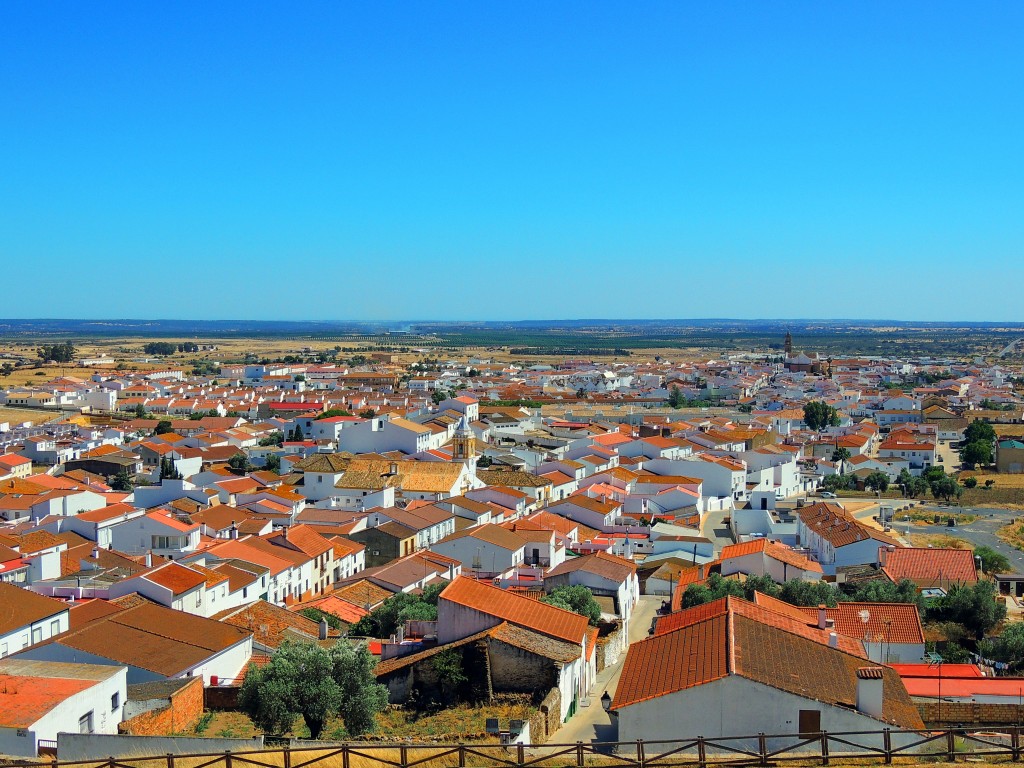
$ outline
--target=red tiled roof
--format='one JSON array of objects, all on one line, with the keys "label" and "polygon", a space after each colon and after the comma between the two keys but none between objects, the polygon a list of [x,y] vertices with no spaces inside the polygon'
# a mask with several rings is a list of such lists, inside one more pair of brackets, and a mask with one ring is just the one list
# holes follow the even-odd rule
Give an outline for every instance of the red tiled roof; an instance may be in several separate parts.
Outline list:
[{"label": "red tiled roof", "polygon": [[[923,644],[925,640],[917,606],[912,604],[866,603],[840,603],[836,608],[826,608],[826,618],[833,620],[835,631],[849,637],[858,638],[866,638],[874,642],[882,641],[903,644]],[[801,608],[809,621],[816,621],[818,608]]]},{"label": "red tiled roof", "polygon": [[613,703],[615,709],[726,677],[729,673],[727,630],[728,618],[723,610],[715,614],[702,613],[696,620],[687,624],[685,630],[661,634],[632,645],[626,657]]},{"label": "red tiled roof", "polygon": [[565,641],[582,644],[588,627],[588,620],[579,614],[524,597],[472,579],[460,576],[445,588],[439,598],[455,603]]},{"label": "red tiled roof", "polygon": [[965,549],[909,548],[899,547],[882,553],[885,562],[881,570],[893,583],[907,578],[923,588],[948,586],[952,584],[975,584],[978,580],[973,551]]}]

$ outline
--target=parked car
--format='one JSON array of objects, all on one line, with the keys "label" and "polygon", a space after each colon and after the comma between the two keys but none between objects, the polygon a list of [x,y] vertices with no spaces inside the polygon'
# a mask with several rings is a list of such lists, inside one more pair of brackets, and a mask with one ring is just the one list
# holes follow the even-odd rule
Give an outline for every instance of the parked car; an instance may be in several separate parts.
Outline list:
[{"label": "parked car", "polygon": [[828,491],[824,491],[820,493],[820,497],[826,499],[833,499],[837,498],[836,494]]}]

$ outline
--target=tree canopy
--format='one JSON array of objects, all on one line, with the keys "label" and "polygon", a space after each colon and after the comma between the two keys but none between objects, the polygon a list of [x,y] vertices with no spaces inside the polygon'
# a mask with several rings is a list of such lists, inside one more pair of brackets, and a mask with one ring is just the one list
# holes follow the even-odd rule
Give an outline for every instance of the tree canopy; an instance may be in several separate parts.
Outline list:
[{"label": "tree canopy", "polygon": [[594,598],[592,591],[584,586],[577,585],[573,586],[558,586],[540,600],[545,603],[574,612],[587,617],[590,624],[596,626],[600,619],[601,613],[600,607]]},{"label": "tree canopy", "polygon": [[804,406],[803,410],[804,422],[808,428],[813,430],[818,431],[830,426],[839,426],[840,422],[840,418],[837,410],[833,407],[822,401],[812,401]]},{"label": "tree canopy", "polygon": [[357,636],[381,638],[391,636],[407,620],[437,620],[437,597],[449,582],[443,581],[426,586],[420,595],[405,593],[398,593],[387,599],[383,603],[361,619],[351,627],[351,634]]},{"label": "tree canopy", "polygon": [[59,363],[69,363],[73,361],[77,353],[77,350],[70,340],[65,342],[57,344],[41,346],[37,351],[40,358],[44,361],[53,361]]},{"label": "tree canopy", "polygon": [[239,692],[239,705],[261,729],[270,734],[284,734],[292,729],[296,717],[301,715],[313,739],[319,738],[329,718],[339,714],[350,737],[373,730],[376,714],[387,706],[387,687],[377,683],[373,674],[374,662],[365,645],[355,647],[343,640],[328,650],[314,643],[285,641],[265,666],[250,668]]}]

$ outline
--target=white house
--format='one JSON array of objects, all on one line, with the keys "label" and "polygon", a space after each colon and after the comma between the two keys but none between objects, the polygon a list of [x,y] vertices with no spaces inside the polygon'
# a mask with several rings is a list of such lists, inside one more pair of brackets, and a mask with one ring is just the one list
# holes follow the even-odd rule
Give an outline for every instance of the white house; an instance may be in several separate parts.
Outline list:
[{"label": "white house", "polygon": [[39,662],[21,659],[3,659],[0,663],[0,754],[36,759],[40,741],[56,741],[58,733],[80,733],[115,734],[122,719],[127,695],[127,667],[74,663]]}]

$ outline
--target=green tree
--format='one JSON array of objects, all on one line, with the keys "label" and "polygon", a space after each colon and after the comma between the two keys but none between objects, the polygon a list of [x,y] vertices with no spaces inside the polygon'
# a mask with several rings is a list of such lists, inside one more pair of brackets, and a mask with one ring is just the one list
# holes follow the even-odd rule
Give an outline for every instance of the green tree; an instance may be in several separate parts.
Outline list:
[{"label": "green tree", "polygon": [[979,420],[975,420],[969,424],[964,433],[964,442],[965,444],[977,441],[987,441],[991,443],[997,437],[994,428],[990,423]]},{"label": "green tree", "polygon": [[742,403],[737,406],[737,410],[742,413],[746,413],[748,414],[752,412],[754,407],[751,403]]},{"label": "green tree", "polygon": [[926,618],[931,621],[952,621],[960,624],[973,633],[977,640],[983,639],[985,634],[1002,622],[1006,616],[1006,606],[996,600],[995,582],[983,580],[972,586],[952,585],[946,595],[931,604],[926,612]]},{"label": "green tree", "polygon": [[118,492],[127,493],[132,491],[134,487],[132,477],[124,467],[115,474],[110,482],[111,489]]},{"label": "green tree", "polygon": [[228,461],[228,466],[233,470],[239,473],[246,473],[252,470],[252,466],[247,455],[242,452],[238,452],[231,457]]},{"label": "green tree", "polygon": [[326,620],[329,627],[333,629],[340,630],[344,629],[345,625],[340,618],[334,615],[313,607],[307,607],[298,611],[298,613],[318,623],[322,620]]},{"label": "green tree", "polygon": [[151,342],[144,345],[143,351],[147,355],[162,356],[172,355],[179,350],[176,344],[168,342]]},{"label": "green tree", "polygon": [[432,402],[436,405],[449,398],[449,391],[439,388],[434,390],[431,395]]},{"label": "green tree", "polygon": [[744,598],[753,602],[755,591],[769,596],[778,598],[781,593],[781,588],[768,576],[753,575],[748,577],[743,584]]},{"label": "green tree", "polygon": [[1006,556],[990,547],[984,545],[977,547],[974,551],[974,555],[980,558],[983,572],[987,574],[996,574],[1009,572],[1011,568],[1010,562]]},{"label": "green tree", "polygon": [[984,657],[1007,663],[1015,669],[1019,669],[1024,661],[1024,622],[1010,622],[1005,625],[998,636],[990,640],[979,641],[979,653]]},{"label": "green tree", "polygon": [[372,408],[368,408],[359,412],[359,417],[366,419],[373,419],[376,415],[376,411]]},{"label": "green tree", "polygon": [[294,439],[295,442],[300,442],[305,440],[305,436],[300,424],[299,426],[297,423],[293,431]]},{"label": "green tree", "polygon": [[978,481],[976,477],[971,476],[963,479],[962,483],[965,488],[970,489],[977,487]]},{"label": "green tree", "polygon": [[945,477],[946,476],[944,468],[936,465],[928,468],[922,472],[921,476],[929,485]]},{"label": "green tree", "polygon": [[319,420],[343,416],[350,416],[352,415],[348,410],[340,408],[333,408],[327,410],[316,416],[314,420]]},{"label": "green tree", "polygon": [[465,673],[462,662],[462,655],[459,649],[449,648],[436,654],[430,659],[430,663],[442,687],[445,699],[450,700],[455,698],[458,687],[469,680]]},{"label": "green tree", "polygon": [[0,365],[0,375],[6,377],[10,375],[15,369],[15,367],[12,363],[6,362]]},{"label": "green tree", "polygon": [[791,580],[782,585],[779,597],[784,601],[797,606],[815,606],[823,604],[833,608],[838,602],[838,591],[830,584],[823,581],[813,581]]},{"label": "green tree", "polygon": [[866,488],[884,493],[889,487],[889,477],[885,472],[879,471],[869,473],[864,482]]},{"label": "green tree", "polygon": [[281,457],[277,454],[268,454],[265,458],[263,468],[268,471],[273,472],[276,474],[280,474],[281,464]]},{"label": "green tree", "polygon": [[58,363],[69,363],[73,361],[77,353],[77,350],[70,340],[63,343],[51,345],[44,345],[37,350],[39,357],[44,361],[52,361]]},{"label": "green tree", "polygon": [[259,728],[270,734],[288,733],[297,715],[302,717],[313,739],[319,738],[328,719],[340,711],[344,691],[335,678],[335,658],[331,652],[313,643],[284,641],[266,666],[249,668],[239,693],[239,706]]},{"label": "green tree", "polygon": [[993,447],[991,441],[981,440],[975,440],[964,445],[961,449],[959,454],[962,462],[970,467],[974,467],[980,464],[983,465],[991,464],[993,460]]},{"label": "green tree", "polygon": [[272,434],[259,440],[258,445],[262,447],[273,446],[281,446],[284,441],[284,434],[280,431],[274,431]]},{"label": "green tree", "polygon": [[160,435],[169,433],[173,431],[172,421],[164,419],[159,421],[154,430],[154,435]]},{"label": "green tree", "polygon": [[832,452],[831,459],[832,462],[844,462],[852,456],[848,448],[842,447],[838,447]]},{"label": "green tree", "polygon": [[596,626],[600,620],[601,610],[590,589],[580,585],[573,586],[558,586],[540,601],[575,612],[586,617],[591,625]]},{"label": "green tree", "polygon": [[422,620],[436,620],[436,593],[432,604],[422,596],[405,593],[396,593],[371,612],[363,617],[351,627],[351,635],[356,636],[381,638],[391,636],[407,619]]},{"label": "green tree", "polygon": [[837,410],[833,407],[822,401],[813,401],[806,404],[803,409],[804,422],[810,430],[820,431],[829,426],[839,426],[840,422],[840,418]]},{"label": "green tree", "polygon": [[674,409],[682,407],[685,399],[680,389],[677,385],[673,385],[670,390],[667,402],[668,406]]},{"label": "green tree", "polygon": [[339,711],[349,736],[357,736],[370,732],[375,728],[377,715],[388,706],[388,688],[378,683],[373,672],[376,662],[364,643],[355,646],[343,641],[333,646],[330,652],[333,663],[333,677],[341,690],[341,700]]},{"label": "green tree", "polygon": [[160,480],[169,479],[176,480],[184,478],[182,475],[177,469],[172,458],[162,458],[160,465]]},{"label": "green tree", "polygon": [[682,600],[682,608],[688,608],[703,604],[731,595],[737,597],[745,597],[744,586],[737,579],[726,579],[715,573],[708,578],[704,584],[691,584],[684,592]]},{"label": "green tree", "polygon": [[944,476],[943,478],[936,480],[931,483],[931,489],[932,493],[935,498],[944,498],[947,502],[951,500],[954,496],[958,498],[962,495],[963,489],[954,477],[948,476]]},{"label": "green tree", "polygon": [[925,603],[914,582],[904,579],[895,584],[887,580],[876,579],[851,585],[844,585],[842,599],[854,602],[877,603],[908,603],[917,605],[919,612],[924,610]]},{"label": "green tree", "polygon": [[143,403],[137,403],[132,410],[136,418],[143,419],[147,417],[147,414]]}]

